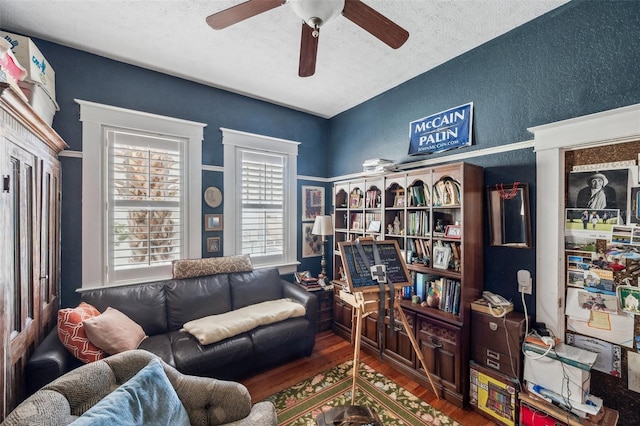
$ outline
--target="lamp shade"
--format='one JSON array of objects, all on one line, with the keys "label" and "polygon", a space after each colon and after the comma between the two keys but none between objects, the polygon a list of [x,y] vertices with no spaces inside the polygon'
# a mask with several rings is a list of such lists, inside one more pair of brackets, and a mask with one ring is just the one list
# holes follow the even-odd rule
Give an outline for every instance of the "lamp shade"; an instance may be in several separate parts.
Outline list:
[{"label": "lamp shade", "polygon": [[311,232],[313,235],[328,236],[333,234],[333,229],[332,220],[331,216],[327,215],[317,215]]}]

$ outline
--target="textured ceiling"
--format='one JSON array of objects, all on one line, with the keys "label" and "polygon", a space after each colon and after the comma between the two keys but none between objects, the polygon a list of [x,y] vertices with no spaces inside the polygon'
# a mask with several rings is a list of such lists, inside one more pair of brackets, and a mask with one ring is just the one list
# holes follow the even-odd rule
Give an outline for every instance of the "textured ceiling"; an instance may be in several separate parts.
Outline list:
[{"label": "textured ceiling", "polygon": [[567,2],[562,0],[364,0],[365,3],[410,32],[409,40],[399,49],[393,50],[341,15],[321,28],[315,76],[304,78],[297,77],[301,23],[287,4],[219,31],[212,30],[205,22],[206,16],[242,2],[244,0],[126,0],[73,0],[0,0],[0,27],[5,29],[227,90],[328,118],[340,113],[435,67]]}]

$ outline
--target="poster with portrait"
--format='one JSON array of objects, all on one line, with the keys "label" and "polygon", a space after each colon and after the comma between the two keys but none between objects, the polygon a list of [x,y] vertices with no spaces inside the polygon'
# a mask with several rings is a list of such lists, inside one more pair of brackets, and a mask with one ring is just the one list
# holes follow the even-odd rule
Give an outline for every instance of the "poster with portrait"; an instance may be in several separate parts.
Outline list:
[{"label": "poster with portrait", "polygon": [[302,221],[314,221],[316,216],[324,214],[324,188],[317,186],[302,186]]},{"label": "poster with portrait", "polygon": [[580,209],[588,210],[589,212],[616,209],[620,211],[620,216],[616,224],[625,224],[627,217],[627,205],[629,182],[629,169],[616,169],[612,170],[602,170],[582,172],[571,172],[568,177],[567,202],[567,207],[580,211]]}]

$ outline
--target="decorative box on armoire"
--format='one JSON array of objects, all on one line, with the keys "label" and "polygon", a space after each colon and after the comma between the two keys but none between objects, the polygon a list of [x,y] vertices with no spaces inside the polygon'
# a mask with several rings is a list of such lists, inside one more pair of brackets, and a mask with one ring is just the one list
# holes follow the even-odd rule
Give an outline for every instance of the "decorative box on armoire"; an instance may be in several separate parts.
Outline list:
[{"label": "decorative box on armoire", "polygon": [[482,365],[506,375],[521,380],[523,368],[523,358],[521,349],[526,333],[526,324],[524,314],[517,312],[510,312],[503,317],[494,317],[493,315],[473,310],[472,314],[471,347],[471,359]]}]

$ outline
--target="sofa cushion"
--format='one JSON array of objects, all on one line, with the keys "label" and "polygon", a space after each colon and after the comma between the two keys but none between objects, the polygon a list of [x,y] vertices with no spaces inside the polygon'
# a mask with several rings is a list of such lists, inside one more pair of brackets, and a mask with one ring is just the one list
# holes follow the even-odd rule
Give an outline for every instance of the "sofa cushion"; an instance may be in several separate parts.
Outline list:
[{"label": "sofa cushion", "polygon": [[209,276],[179,280],[174,280],[167,283],[166,288],[166,299],[169,330],[178,330],[187,322],[195,319],[231,311],[231,298],[228,274],[218,274]]},{"label": "sofa cushion", "polygon": [[176,367],[176,362],[173,353],[172,343],[175,334],[180,333],[179,331],[171,331],[171,332],[150,336],[144,339],[139,345],[138,349],[143,349],[156,355],[161,358],[164,362],[173,367]]},{"label": "sofa cushion", "polygon": [[186,259],[176,260],[172,262],[173,276],[174,279],[180,279],[225,273],[229,273],[251,271],[253,267],[250,257],[247,255],[230,256],[194,259]]},{"label": "sofa cushion", "polygon": [[251,272],[229,274],[229,278],[231,286],[231,294],[232,308],[237,309],[265,301],[283,298],[282,282],[277,268],[267,268],[263,269],[258,269]]},{"label": "sofa cushion", "polygon": [[220,314],[197,319],[184,324],[184,330],[195,336],[202,345],[208,345],[233,336],[253,329],[259,326],[282,321],[288,318],[305,316],[305,308],[300,304],[289,299],[277,299],[263,302]]},{"label": "sofa cushion", "polygon": [[105,397],[70,424],[76,426],[90,425],[95,426],[108,426],[116,424],[125,425],[144,425],[148,424],[159,425],[190,425],[190,420],[187,412],[166,375],[160,361],[155,358],[134,376]]},{"label": "sofa cushion", "polygon": [[110,355],[137,348],[142,340],[146,337],[143,329],[136,323],[124,314],[115,308],[109,307],[105,312],[99,315],[83,321],[84,328],[89,339],[92,343],[105,352]]},{"label": "sofa cushion", "polygon": [[196,338],[187,332],[174,332],[170,337],[177,369],[185,374],[203,376],[209,376],[221,379],[237,379],[252,369],[254,364],[252,357],[260,355],[254,352],[252,342],[249,336],[245,333],[229,338],[212,345],[201,346]]},{"label": "sofa cushion", "polygon": [[91,290],[82,293],[82,300],[93,305],[103,313],[108,307],[113,307],[126,315],[142,327],[147,335],[161,334],[167,331],[166,299],[164,290],[165,282],[149,283]]},{"label": "sofa cushion", "polygon": [[58,311],[58,334],[61,342],[75,357],[86,363],[97,361],[105,357],[105,353],[91,342],[86,333],[83,323],[84,320],[100,315],[100,312],[93,306],[82,301],[76,308],[63,308]]}]

